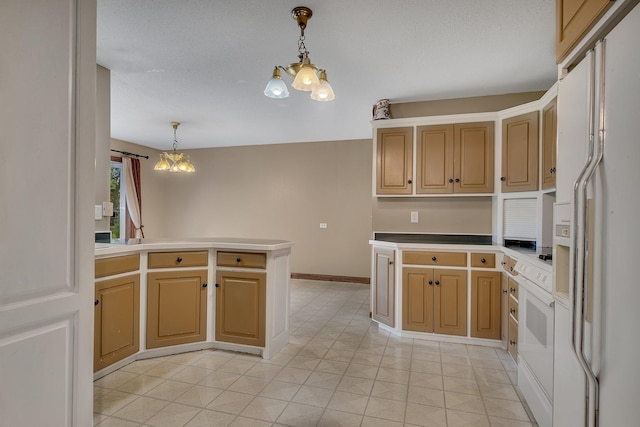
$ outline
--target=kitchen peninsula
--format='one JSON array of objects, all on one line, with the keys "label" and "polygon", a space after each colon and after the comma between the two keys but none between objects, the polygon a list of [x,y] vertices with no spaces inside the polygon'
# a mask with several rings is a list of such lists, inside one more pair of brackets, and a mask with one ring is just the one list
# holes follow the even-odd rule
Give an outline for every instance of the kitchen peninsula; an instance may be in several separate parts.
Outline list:
[{"label": "kitchen peninsula", "polygon": [[99,378],[135,360],[209,348],[218,348],[257,354],[268,360],[288,344],[289,336],[289,299],[291,242],[281,240],[227,238],[190,238],[181,240],[133,239],[124,244],[110,243],[95,243],[95,299],[94,378]]}]

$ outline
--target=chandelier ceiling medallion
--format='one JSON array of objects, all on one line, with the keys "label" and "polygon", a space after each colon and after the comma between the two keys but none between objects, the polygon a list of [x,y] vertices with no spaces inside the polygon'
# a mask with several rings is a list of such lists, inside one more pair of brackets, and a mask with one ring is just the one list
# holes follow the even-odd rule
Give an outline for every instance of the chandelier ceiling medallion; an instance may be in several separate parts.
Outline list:
[{"label": "chandelier ceiling medallion", "polygon": [[179,122],[171,122],[174,132],[173,150],[171,153],[163,152],[160,156],[160,158],[154,167],[154,170],[160,171],[179,172],[185,172],[190,173],[195,172],[195,168],[190,160],[190,156],[177,152],[177,147],[178,143],[176,133],[177,133],[177,129],[180,124]]},{"label": "chandelier ceiling medallion", "polygon": [[296,20],[300,29],[300,35],[298,43],[298,62],[292,63],[285,67],[277,65],[274,68],[272,77],[267,84],[264,93],[267,97],[275,99],[287,98],[289,94],[287,87],[281,76],[281,70],[295,78],[291,86],[298,91],[311,91],[311,98],[317,101],[330,101],[334,99],[335,95],[332,88],[327,79],[326,70],[320,69],[311,62],[304,42],[305,38],[304,32],[308,21],[312,15],[312,10],[306,7],[296,7],[291,12],[293,19]]}]

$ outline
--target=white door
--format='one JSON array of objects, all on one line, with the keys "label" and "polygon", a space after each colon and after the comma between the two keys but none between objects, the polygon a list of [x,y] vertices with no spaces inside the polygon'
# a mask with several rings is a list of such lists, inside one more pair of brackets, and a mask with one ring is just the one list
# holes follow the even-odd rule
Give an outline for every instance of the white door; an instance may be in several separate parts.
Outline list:
[{"label": "white door", "polygon": [[0,320],[0,426],[92,426],[93,280],[93,203],[94,197],[96,9],[96,0],[0,0],[0,7],[0,110]]}]

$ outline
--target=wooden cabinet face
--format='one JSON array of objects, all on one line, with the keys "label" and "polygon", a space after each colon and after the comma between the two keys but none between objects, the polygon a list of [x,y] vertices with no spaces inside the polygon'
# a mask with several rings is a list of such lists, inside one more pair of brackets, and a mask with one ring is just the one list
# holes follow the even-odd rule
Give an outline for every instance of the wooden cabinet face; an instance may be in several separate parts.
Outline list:
[{"label": "wooden cabinet face", "polygon": [[509,317],[508,326],[508,342],[507,349],[516,363],[518,362],[517,356],[518,330],[518,324],[513,318]]},{"label": "wooden cabinet face", "polygon": [[556,62],[559,63],[588,31],[592,26],[614,2],[614,0],[556,0]]},{"label": "wooden cabinet face", "polygon": [[502,125],[502,138],[503,142],[502,151],[502,192],[534,191],[538,189],[538,151],[539,147],[538,134],[538,111],[529,113],[503,120]]},{"label": "wooden cabinet face", "polygon": [[185,271],[158,272],[148,273],[147,296],[147,348],[154,348],[201,341],[206,340],[207,286],[206,288],[207,270],[189,270]]},{"label": "wooden cabinet face", "polygon": [[434,332],[439,334],[458,335],[467,336],[467,276],[465,270],[434,269]]},{"label": "wooden cabinet face", "polygon": [[94,371],[97,371],[139,351],[139,309],[140,305],[139,298],[139,284],[140,278],[139,274],[135,274],[118,278],[101,281],[95,284],[95,298],[96,302],[94,320]]},{"label": "wooden cabinet face", "polygon": [[466,271],[453,269],[411,268],[412,267],[403,268],[403,330],[467,336],[467,300]]},{"label": "wooden cabinet face", "polygon": [[471,276],[471,336],[480,338],[501,339],[501,273],[490,271],[472,271]]},{"label": "wooden cabinet face", "polygon": [[454,193],[492,193],[494,177],[494,122],[483,122],[475,123],[456,124],[454,128],[455,136],[454,189]]},{"label": "wooden cabinet face", "polygon": [[372,314],[373,319],[390,327],[394,327],[394,320],[395,312],[394,308],[395,302],[395,270],[394,266],[395,252],[396,251],[376,248],[374,251],[374,280],[372,284],[372,297],[373,301]]},{"label": "wooden cabinet face", "polygon": [[216,279],[216,340],[219,341],[263,347],[265,346],[266,304],[266,273],[258,272],[218,271]]},{"label": "wooden cabinet face", "polygon": [[404,128],[398,128],[378,129],[377,134],[376,175],[376,194],[412,194],[413,190],[412,178],[413,176],[413,127],[406,127]]},{"label": "wooden cabinet face", "polygon": [[452,125],[435,125],[418,127],[417,132],[418,137],[417,150],[417,164],[416,177],[417,183],[416,192],[422,194],[453,193],[454,185],[454,173],[453,169],[454,159],[454,138]]},{"label": "wooden cabinet face", "polygon": [[556,168],[557,123],[557,100],[555,97],[548,105],[544,107],[542,114],[542,190],[555,188],[556,184],[555,176]]}]

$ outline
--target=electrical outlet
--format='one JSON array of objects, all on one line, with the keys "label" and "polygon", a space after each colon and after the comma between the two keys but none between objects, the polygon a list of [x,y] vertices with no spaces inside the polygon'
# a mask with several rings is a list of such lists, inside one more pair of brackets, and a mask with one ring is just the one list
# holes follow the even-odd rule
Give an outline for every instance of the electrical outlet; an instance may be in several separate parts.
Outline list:
[{"label": "electrical outlet", "polygon": [[410,219],[411,223],[418,223],[419,221],[419,213],[414,211],[415,212],[411,212]]},{"label": "electrical outlet", "polygon": [[320,223],[319,225],[321,229],[327,229],[327,223]]}]

